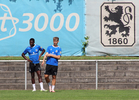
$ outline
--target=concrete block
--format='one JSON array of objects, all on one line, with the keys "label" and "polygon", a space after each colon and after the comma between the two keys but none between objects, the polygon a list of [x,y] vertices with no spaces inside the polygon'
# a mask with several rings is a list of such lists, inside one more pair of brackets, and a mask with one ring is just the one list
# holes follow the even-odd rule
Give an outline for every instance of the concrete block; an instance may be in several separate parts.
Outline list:
[{"label": "concrete block", "polygon": [[70,72],[69,75],[71,77],[95,77],[96,73],[95,75],[95,72],[88,72],[90,71],[86,72],[87,71],[83,72]]},{"label": "concrete block", "polygon": [[70,83],[66,83],[64,84],[56,84],[56,86],[55,90],[67,90],[80,89],[80,84],[74,84],[72,83],[68,84]]},{"label": "concrete block", "polygon": [[0,79],[0,83],[17,83],[15,81],[17,80],[15,79]]},{"label": "concrete block", "polygon": [[107,61],[109,62],[103,61],[99,61],[98,64],[98,66],[102,65],[106,65],[113,66],[117,64],[115,61],[109,61],[111,62]]},{"label": "concrete block", "polygon": [[9,66],[8,71],[25,71],[25,67],[10,67]]},{"label": "concrete block", "polygon": [[134,65],[135,66],[132,65],[130,66],[128,66],[127,69],[129,71],[139,71],[139,66],[137,65],[138,66]]},{"label": "concrete block", "polygon": [[139,62],[137,61],[117,61],[116,64],[121,65],[139,65]]},{"label": "concrete block", "polygon": [[79,65],[73,66],[75,65],[71,65],[65,66],[67,65],[62,65],[58,67],[58,70],[61,71],[94,71],[95,70],[95,66],[87,65]]},{"label": "concrete block", "polygon": [[115,65],[116,66],[108,65],[100,65],[98,68],[99,71],[110,71],[117,70],[117,66]]},{"label": "concrete block", "polygon": [[139,83],[139,78],[129,78],[128,81],[128,83]]},{"label": "concrete block", "polygon": [[59,61],[59,63],[57,64],[62,65],[95,65],[96,64],[95,61],[85,61],[87,62],[81,61],[70,61],[72,62],[68,61]]},{"label": "concrete block", "polygon": [[0,68],[0,72],[7,71],[8,71],[8,69],[10,68],[1,66]]},{"label": "concrete block", "polygon": [[129,71],[124,74],[128,77],[139,77],[139,72],[137,71]]},{"label": "concrete block", "polygon": [[98,77],[114,77],[115,75],[115,73],[110,71],[98,71]]},{"label": "concrete block", "polygon": [[14,78],[15,77],[15,73],[11,73],[10,71],[10,73],[6,72],[0,72],[0,78]]},{"label": "concrete block", "polygon": [[74,82],[72,83],[95,83],[96,81],[96,79],[94,78],[76,78]]},{"label": "concrete block", "polygon": [[115,77],[122,77],[126,76],[126,72],[122,71],[115,71],[114,74],[115,72]]},{"label": "concrete block", "polygon": [[122,84],[98,84],[98,89],[137,89],[137,84],[124,84],[120,83]]},{"label": "concrete block", "polygon": [[80,89],[90,90],[91,89],[96,89],[96,84],[91,83],[93,84],[90,83],[88,84],[80,84]]},{"label": "concrete block", "polygon": [[128,81],[128,79],[126,78],[111,78],[108,77],[104,78],[98,78],[98,83],[105,83],[103,84],[108,83],[113,83],[111,84],[116,83],[127,83]]}]

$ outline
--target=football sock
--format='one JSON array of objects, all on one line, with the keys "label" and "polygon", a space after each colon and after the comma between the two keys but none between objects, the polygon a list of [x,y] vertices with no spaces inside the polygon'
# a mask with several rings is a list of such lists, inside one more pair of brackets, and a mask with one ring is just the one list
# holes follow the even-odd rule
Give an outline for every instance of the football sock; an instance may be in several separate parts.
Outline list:
[{"label": "football sock", "polygon": [[34,90],[36,90],[35,84],[32,84]]},{"label": "football sock", "polygon": [[44,89],[43,86],[43,82],[40,82],[40,86],[41,90]]},{"label": "football sock", "polygon": [[52,91],[54,91],[55,85],[52,85]]}]

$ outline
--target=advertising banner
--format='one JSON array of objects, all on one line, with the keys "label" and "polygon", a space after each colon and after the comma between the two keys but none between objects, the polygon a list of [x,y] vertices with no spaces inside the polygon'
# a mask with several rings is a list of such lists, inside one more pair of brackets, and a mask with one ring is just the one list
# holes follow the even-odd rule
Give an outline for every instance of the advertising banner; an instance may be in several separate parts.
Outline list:
[{"label": "advertising banner", "polygon": [[139,20],[139,15],[138,11],[139,9],[139,5],[137,0],[97,0],[99,1],[93,0],[87,0],[86,3],[86,27],[87,27],[86,31],[86,35],[90,37],[89,40],[89,44],[86,50],[87,55],[90,56],[104,56],[108,55],[113,56],[139,56],[139,36],[138,34],[139,30],[138,26]]},{"label": "advertising banner", "polygon": [[21,54],[29,44],[29,40],[30,38],[34,38],[35,40],[35,44],[39,45],[45,49],[49,46],[53,44],[53,37],[59,37],[59,44],[58,44],[62,49],[62,56],[78,56],[82,55],[82,41],[84,40],[85,32],[85,1],[83,0],[0,0],[0,45],[1,49],[0,52],[0,56],[20,56]]}]

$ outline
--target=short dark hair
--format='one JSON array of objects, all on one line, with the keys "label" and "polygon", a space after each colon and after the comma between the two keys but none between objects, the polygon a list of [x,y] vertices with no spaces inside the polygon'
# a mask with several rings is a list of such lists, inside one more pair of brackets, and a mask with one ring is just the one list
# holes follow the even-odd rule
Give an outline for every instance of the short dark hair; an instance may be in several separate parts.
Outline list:
[{"label": "short dark hair", "polygon": [[30,38],[30,41],[33,41],[35,44],[35,39],[34,38]]},{"label": "short dark hair", "polygon": [[53,37],[53,40],[57,39],[55,40],[59,41],[59,37]]}]

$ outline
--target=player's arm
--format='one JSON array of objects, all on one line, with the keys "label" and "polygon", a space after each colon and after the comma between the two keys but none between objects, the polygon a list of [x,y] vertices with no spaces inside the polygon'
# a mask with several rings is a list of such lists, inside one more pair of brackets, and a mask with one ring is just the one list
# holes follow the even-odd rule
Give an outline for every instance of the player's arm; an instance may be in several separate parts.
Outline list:
[{"label": "player's arm", "polygon": [[44,54],[45,50],[44,48],[43,50],[39,56],[39,60],[40,58],[43,54]]},{"label": "player's arm", "polygon": [[49,54],[45,55],[48,57],[52,57],[58,59],[62,58],[61,57],[61,50],[62,52],[61,48],[59,48],[58,53],[58,55]]},{"label": "player's arm", "polygon": [[45,56],[50,57],[52,57],[58,59],[60,59],[61,56],[59,55],[48,54]]},{"label": "player's arm", "polygon": [[22,53],[22,57],[29,62],[33,62],[31,60],[26,57],[24,53]]},{"label": "player's arm", "polygon": [[47,51],[43,58],[42,64],[41,65],[43,66],[45,62],[45,60],[47,56],[45,56],[49,53]]}]

